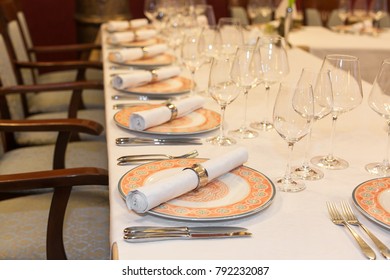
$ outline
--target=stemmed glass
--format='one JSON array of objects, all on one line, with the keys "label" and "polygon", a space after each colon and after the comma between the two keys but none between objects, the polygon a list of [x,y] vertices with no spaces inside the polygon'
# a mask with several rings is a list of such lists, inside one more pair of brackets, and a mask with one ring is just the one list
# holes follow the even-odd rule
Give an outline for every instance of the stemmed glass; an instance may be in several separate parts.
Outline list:
[{"label": "stemmed glass", "polygon": [[[297,85],[312,85],[313,91],[314,108],[313,117],[313,123],[317,120],[321,119],[330,114],[332,108],[333,98],[332,86],[330,78],[330,71],[318,71],[308,68],[303,68]],[[312,127],[310,127],[306,140],[307,140],[306,145],[304,160],[302,165],[298,167],[292,168],[292,174],[297,177],[301,179],[308,180],[317,180],[322,179],[324,175],[322,171],[309,165],[309,150],[311,142],[311,137]]]},{"label": "stemmed glass", "polygon": [[356,108],[362,101],[362,96],[363,98],[361,80],[359,59],[353,56],[332,54],[326,56],[320,71],[330,71],[333,92],[332,121],[332,129],[331,136],[330,151],[327,156],[319,156],[315,157],[310,161],[314,164],[321,167],[329,169],[346,169],[349,165],[346,160],[333,156],[333,142],[335,133],[336,123],[340,115]]},{"label": "stemmed glass", "polygon": [[253,128],[265,131],[267,131],[273,128],[273,125],[271,121],[269,121],[270,111],[272,107],[270,103],[270,90],[272,85],[281,81],[289,72],[289,64],[286,49],[286,45],[285,41],[282,36],[276,35],[272,35],[266,36],[260,38],[258,43],[259,45],[261,56],[261,76],[266,92],[266,114],[264,117],[263,121],[259,121],[251,123],[250,126]]},{"label": "stemmed glass", "polygon": [[225,111],[227,106],[237,98],[241,90],[232,80],[230,75],[231,71],[232,63],[234,57],[226,55],[221,56],[217,56],[212,59],[210,71],[209,82],[209,88],[208,90],[211,97],[220,105],[221,111],[221,119],[220,132],[218,136],[213,137],[206,139],[207,142],[216,145],[223,146],[227,146],[237,143],[234,139],[226,136],[224,127],[225,117]]},{"label": "stemmed glass", "polygon": [[247,106],[248,94],[250,89],[257,86],[260,80],[259,78],[261,71],[261,59],[260,52],[256,45],[244,45],[239,47],[236,53],[233,63],[231,74],[232,79],[237,85],[243,89],[244,96],[245,100],[244,109],[244,115],[243,122],[240,128],[235,130],[229,131],[229,135],[236,137],[245,139],[249,139],[254,138],[258,136],[257,132],[248,128],[247,125]]},{"label": "stemmed glass", "polygon": [[297,192],[305,189],[305,184],[294,180],[291,175],[291,170],[290,165],[294,144],[304,137],[309,132],[313,116],[314,108],[313,94],[311,85],[293,85],[281,83],[274,107],[273,116],[273,121],[275,129],[282,138],[288,143],[289,150],[289,155],[285,173],[284,176],[276,181],[276,185],[281,191],[288,192]]},{"label": "stemmed glass", "polygon": [[351,11],[351,5],[350,0],[340,0],[338,5],[338,9],[337,12],[338,16],[343,23],[344,24],[346,24]]},{"label": "stemmed glass", "polygon": [[390,142],[390,59],[385,59],[382,64],[372,88],[370,94],[368,101],[370,107],[373,110],[386,120],[388,128],[388,140],[384,158],[382,162],[371,163],[366,165],[366,170],[370,173],[375,174],[381,176],[389,176],[390,174],[389,152]]},{"label": "stemmed glass", "polygon": [[373,20],[374,26],[378,27],[379,29],[379,21],[387,14],[388,10],[387,3],[388,5],[387,0],[371,0],[370,3],[369,9],[369,13],[371,17]]},{"label": "stemmed glass", "polygon": [[223,17],[218,20],[218,25],[219,33],[221,40],[221,51],[223,54],[234,55],[237,49],[240,45],[244,44],[244,40],[242,28],[239,18]]},{"label": "stemmed glass", "polygon": [[181,59],[190,72],[192,78],[193,84],[191,92],[192,94],[196,93],[196,87],[195,74],[198,69],[202,66],[206,59],[203,55],[199,49],[199,42],[200,36],[199,32],[195,29],[196,30],[189,30],[187,34],[183,38],[181,53]]}]

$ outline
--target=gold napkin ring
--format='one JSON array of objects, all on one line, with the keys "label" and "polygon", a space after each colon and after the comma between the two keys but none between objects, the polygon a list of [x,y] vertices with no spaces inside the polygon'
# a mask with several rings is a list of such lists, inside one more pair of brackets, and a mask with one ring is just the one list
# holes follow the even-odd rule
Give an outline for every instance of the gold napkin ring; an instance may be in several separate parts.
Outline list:
[{"label": "gold napkin ring", "polygon": [[207,185],[208,181],[208,175],[207,170],[200,164],[196,163],[189,167],[188,167],[182,170],[190,169],[193,170],[196,174],[198,178],[198,184],[195,189],[195,190],[204,186]]},{"label": "gold napkin ring", "polygon": [[[143,47],[141,48],[143,53],[143,57],[147,57],[149,54],[149,53],[146,47]],[[152,72],[153,74],[153,71]]]},{"label": "gold napkin ring", "polygon": [[157,82],[158,80],[158,75],[155,70],[152,70],[151,73],[152,74],[152,78],[151,82]]},{"label": "gold napkin ring", "polygon": [[166,105],[171,112],[171,116],[170,120],[172,120],[176,118],[178,114],[178,110],[176,106],[172,103],[171,102],[167,102]]}]

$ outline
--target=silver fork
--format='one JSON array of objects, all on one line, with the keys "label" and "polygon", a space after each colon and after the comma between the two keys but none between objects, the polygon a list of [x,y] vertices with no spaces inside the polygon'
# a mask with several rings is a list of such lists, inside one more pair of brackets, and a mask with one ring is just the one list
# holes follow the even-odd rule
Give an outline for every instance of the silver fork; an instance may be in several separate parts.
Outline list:
[{"label": "silver fork", "polygon": [[389,248],[385,247],[387,246],[381,242],[367,227],[360,223],[360,222],[355,215],[349,203],[345,201],[340,202],[343,213],[343,214],[348,224],[359,226],[362,228],[371,239],[377,247],[382,255],[387,259],[390,259],[390,252]]},{"label": "silver fork", "polygon": [[175,156],[174,156],[166,154],[153,154],[135,155],[123,156],[118,158],[118,165],[125,165],[138,164],[140,163],[153,161],[165,159],[173,159],[188,158],[192,158],[197,156],[198,154],[197,150],[193,150],[193,151],[181,155]]},{"label": "silver fork", "polygon": [[375,260],[376,258],[375,252],[372,249],[352,228],[344,219],[342,215],[339,212],[335,204],[330,202],[326,202],[329,214],[333,223],[337,225],[344,226],[348,229],[357,242],[361,249],[363,253],[367,258],[371,260]]}]

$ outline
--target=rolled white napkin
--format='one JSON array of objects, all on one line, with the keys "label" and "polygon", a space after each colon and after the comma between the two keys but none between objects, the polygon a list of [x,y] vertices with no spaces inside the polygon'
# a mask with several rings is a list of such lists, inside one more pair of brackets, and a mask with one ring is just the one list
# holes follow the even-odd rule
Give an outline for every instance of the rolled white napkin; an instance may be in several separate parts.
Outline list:
[{"label": "rolled white napkin", "polygon": [[134,87],[149,83],[153,80],[155,81],[159,81],[173,77],[179,75],[181,71],[179,66],[169,66],[163,67],[153,70],[154,76],[151,71],[143,70],[135,70],[131,72],[124,74],[119,74],[114,76],[111,82],[113,87],[117,89],[131,88]]},{"label": "rolled white napkin", "polygon": [[[186,169],[178,172],[166,178],[164,178],[153,183],[147,184],[142,187],[132,191],[126,196],[126,204],[129,209],[139,213],[144,213],[153,208],[161,204],[193,190],[198,186],[198,177],[194,170]],[[246,149],[241,147],[224,154],[220,156],[201,163],[207,172],[209,182],[227,173],[233,169],[242,165],[248,160],[248,153]]]},{"label": "rolled white napkin", "polygon": [[108,38],[110,42],[115,44],[122,43],[138,41],[143,41],[155,37],[157,34],[156,30],[150,30],[144,29],[146,30],[138,30],[134,32],[132,31],[126,31],[116,32],[112,34],[110,34]]},{"label": "rolled white napkin", "polygon": [[[171,120],[172,114],[171,110],[166,106],[161,106],[153,109],[135,112],[130,115],[130,119],[129,124],[130,129],[142,131],[142,130],[165,123]],[[176,101],[177,102],[172,103],[177,109],[177,114],[176,118],[179,118],[192,112],[200,108],[204,105],[205,101],[203,97],[199,96],[191,97]]]},{"label": "rolled white napkin", "polygon": [[168,46],[165,44],[157,44],[155,45],[154,45],[142,48],[130,48],[112,51],[109,55],[111,59],[115,62],[119,62],[119,63],[127,61],[131,61],[143,58],[144,57],[152,57],[165,52],[168,50]]},{"label": "rolled white napkin", "polygon": [[122,31],[126,30],[130,28],[134,29],[142,27],[148,25],[148,20],[144,18],[139,18],[141,19],[134,19],[129,21],[125,20],[112,20],[108,21],[107,26],[107,30],[110,32],[118,31]]}]

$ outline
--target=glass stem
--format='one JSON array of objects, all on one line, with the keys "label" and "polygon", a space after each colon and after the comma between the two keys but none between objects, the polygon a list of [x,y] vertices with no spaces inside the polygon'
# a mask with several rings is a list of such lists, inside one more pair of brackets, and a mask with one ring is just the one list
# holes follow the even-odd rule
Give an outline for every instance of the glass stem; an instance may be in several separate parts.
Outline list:
[{"label": "glass stem", "polygon": [[338,117],[337,115],[333,115],[332,118],[332,128],[331,133],[330,150],[328,156],[326,158],[327,161],[332,161],[334,160],[333,151],[333,146],[336,127],[336,124]]},{"label": "glass stem", "polygon": [[270,86],[267,84],[265,84],[266,96],[266,114],[264,118],[264,124],[267,124],[268,122],[268,117],[270,114]]},{"label": "glass stem", "polygon": [[291,163],[293,151],[294,145],[294,143],[290,142],[288,142],[288,146],[289,150],[288,159],[285,172],[284,179],[286,181],[290,181],[291,179]]},{"label": "glass stem", "polygon": [[225,117],[225,113],[226,105],[222,105],[224,106],[221,106],[221,117],[220,134],[220,139],[225,138],[225,131],[224,127]]},{"label": "glass stem", "polygon": [[243,122],[241,126],[241,130],[246,130],[247,124],[247,110],[248,96],[248,92],[249,92],[247,88],[245,88],[244,95],[244,115]]},{"label": "glass stem", "polygon": [[195,94],[197,85],[195,81],[195,74],[196,70],[191,70],[190,73],[191,71],[191,75],[193,86],[192,84],[191,94]]},{"label": "glass stem", "polygon": [[310,168],[309,165],[309,152],[311,144],[312,129],[310,128],[308,133],[307,135],[305,151],[304,156],[304,160],[302,166],[304,170],[308,170]]}]

